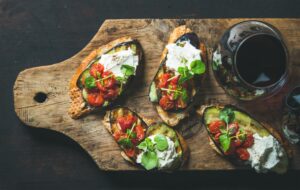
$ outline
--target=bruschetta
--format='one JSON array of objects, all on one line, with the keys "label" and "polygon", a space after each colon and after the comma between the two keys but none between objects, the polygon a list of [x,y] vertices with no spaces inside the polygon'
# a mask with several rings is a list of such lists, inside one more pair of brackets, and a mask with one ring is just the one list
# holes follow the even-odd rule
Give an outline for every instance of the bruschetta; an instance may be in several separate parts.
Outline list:
[{"label": "bruschetta", "polygon": [[82,62],[71,79],[70,83],[69,92],[71,100],[71,105],[69,109],[69,115],[75,119],[96,109],[105,109],[116,101],[125,91],[126,87],[138,71],[138,67],[142,60],[142,49],[138,41],[128,37],[124,37],[113,41],[91,52]]},{"label": "bruschetta", "polygon": [[189,150],[187,144],[181,135],[173,129],[162,123],[153,123],[148,127],[147,125],[140,116],[128,108],[124,107],[117,107],[108,113],[105,118],[105,126],[118,144],[122,151],[121,154],[124,158],[126,160],[134,164],[147,170],[174,170],[179,168],[188,160]]},{"label": "bruschetta", "polygon": [[202,117],[202,122],[209,135],[210,145],[221,155],[227,158],[236,164],[248,165],[253,168],[256,172],[263,173],[270,171],[278,173],[284,173],[288,170],[289,156],[289,151],[278,132],[272,128],[265,124],[260,123],[244,111],[231,105],[222,106],[218,105],[213,105],[209,106],[204,106],[199,112]]},{"label": "bruschetta", "polygon": [[207,56],[206,48],[203,42],[199,40],[196,34],[184,25],[174,29],[170,36],[169,40],[162,54],[159,68],[150,85],[149,94],[150,101],[154,104],[162,120],[170,126],[175,126],[183,119],[188,116],[190,108],[196,96],[201,89],[202,81],[206,68]]}]

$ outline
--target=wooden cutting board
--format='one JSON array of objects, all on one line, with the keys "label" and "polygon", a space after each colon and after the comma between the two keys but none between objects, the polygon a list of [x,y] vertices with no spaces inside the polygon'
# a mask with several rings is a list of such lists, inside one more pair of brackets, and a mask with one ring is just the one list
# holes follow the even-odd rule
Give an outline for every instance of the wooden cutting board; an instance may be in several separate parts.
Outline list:
[{"label": "wooden cutting board", "polygon": [[[137,168],[128,163],[121,158],[119,148],[110,135],[102,125],[103,113],[95,113],[78,120],[73,120],[68,116],[67,111],[70,104],[68,93],[69,80],[84,57],[88,55],[92,50],[117,38],[125,36],[130,36],[139,40],[144,50],[145,57],[144,77],[136,80],[131,86],[130,94],[122,100],[122,104],[134,109],[143,116],[160,120],[153,106],[148,99],[148,87],[159,65],[160,56],[172,30],[177,26],[185,24],[193,30],[207,44],[209,55],[209,61],[211,61],[211,53],[224,31],[234,24],[248,19],[123,19],[117,20],[106,20],[89,44],[71,58],[56,64],[28,69],[19,73],[14,86],[14,104],[16,113],[22,122],[31,127],[44,128],[60,132],[73,139],[88,152],[101,170],[137,170]],[[217,83],[210,68],[203,87],[199,104],[214,102],[234,104],[246,110],[260,120],[279,128],[280,122],[282,99],[285,93],[292,87],[300,82],[300,19],[256,19],[272,24],[281,31],[288,47],[290,55],[291,76],[287,85],[276,96],[260,102],[239,102],[229,97]],[[199,131],[187,140],[191,151],[190,160],[183,170],[225,170],[240,169],[216,154],[209,146],[207,133],[202,126]],[[300,147],[293,146],[294,157],[291,163],[291,169],[300,170]]]}]

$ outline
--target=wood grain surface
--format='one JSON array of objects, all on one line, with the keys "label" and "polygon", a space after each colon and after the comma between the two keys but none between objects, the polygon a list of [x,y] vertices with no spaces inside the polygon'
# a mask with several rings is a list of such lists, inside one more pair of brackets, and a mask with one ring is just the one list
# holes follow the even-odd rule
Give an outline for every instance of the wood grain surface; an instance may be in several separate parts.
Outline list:
[{"label": "wood grain surface", "polygon": [[[80,144],[89,154],[102,170],[136,170],[137,168],[128,163],[121,157],[119,148],[102,124],[104,113],[98,112],[78,120],[71,119],[67,113],[70,103],[70,99],[68,93],[69,81],[83,58],[96,48],[122,36],[130,36],[139,40],[145,53],[145,57],[143,78],[137,79],[130,87],[129,94],[119,103],[133,109],[146,118],[159,119],[153,106],[148,99],[148,87],[158,67],[160,56],[171,31],[177,26],[185,24],[193,30],[207,44],[209,55],[209,61],[211,61],[211,53],[224,31],[233,24],[249,19],[121,19],[119,20],[106,20],[89,44],[74,56],[62,62],[47,66],[32,68],[21,72],[17,78],[14,87],[14,104],[16,112],[21,121],[30,126],[58,131],[70,137]],[[276,128],[280,127],[282,103],[282,98],[287,91],[300,82],[300,19],[256,19],[272,24],[280,30],[288,47],[290,56],[290,68],[291,72],[288,84],[276,95],[266,100],[253,102],[239,102],[225,94],[223,90],[216,82],[210,67],[198,103],[199,105],[214,102],[234,104],[246,110],[259,120],[270,124]],[[240,169],[216,154],[209,146],[207,132],[201,127],[198,132],[187,140],[191,153],[190,160],[183,170],[225,170]],[[300,170],[300,150],[293,146],[294,157],[291,161],[291,169]],[[40,103],[35,100],[38,93],[42,93],[47,96],[46,100]]]}]

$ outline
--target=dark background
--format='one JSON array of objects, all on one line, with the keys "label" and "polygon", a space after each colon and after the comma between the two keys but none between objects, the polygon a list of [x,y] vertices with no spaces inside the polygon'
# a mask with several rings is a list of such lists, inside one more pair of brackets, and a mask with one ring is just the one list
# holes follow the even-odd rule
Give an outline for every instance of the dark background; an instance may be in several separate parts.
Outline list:
[{"label": "dark background", "polygon": [[91,39],[106,18],[210,18],[233,17],[300,17],[300,2],[283,0],[236,0],[222,0],[190,1],[186,0],[176,1],[151,0],[147,1],[137,0],[63,0],[0,0],[0,112],[0,190],[13,189],[152,189],[219,189],[223,188],[230,189],[300,189],[300,172],[291,171],[282,176],[272,174],[266,175],[259,175],[251,171],[229,172],[177,172],[172,174],[156,173],[105,172],[99,170],[94,162],[83,149],[73,141],[61,134],[41,129],[32,129],[20,123],[13,110],[13,98],[12,91],[14,82],[18,73],[26,68],[50,64],[67,59],[82,49]]}]

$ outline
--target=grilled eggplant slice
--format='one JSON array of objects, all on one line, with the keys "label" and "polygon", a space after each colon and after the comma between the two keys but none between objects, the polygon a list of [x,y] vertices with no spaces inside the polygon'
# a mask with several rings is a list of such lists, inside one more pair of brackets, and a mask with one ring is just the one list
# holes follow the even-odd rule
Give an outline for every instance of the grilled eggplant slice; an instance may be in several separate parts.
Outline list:
[{"label": "grilled eggplant slice", "polygon": [[140,68],[139,66],[142,60],[142,49],[138,41],[129,37],[125,37],[113,41],[93,51],[84,59],[71,79],[69,92],[71,100],[71,105],[69,109],[69,115],[75,119],[96,109],[104,110],[118,100],[124,92],[128,85]]},{"label": "grilled eggplant slice", "polygon": [[109,112],[105,117],[105,121],[104,124],[107,129],[112,135],[122,150],[121,154],[125,160],[148,170],[156,169],[163,170],[174,170],[183,165],[188,158],[189,153],[187,145],[181,135],[173,129],[162,123],[155,124],[150,120],[145,119],[148,123],[152,123],[149,128],[140,116],[128,108],[124,107],[117,107]]},{"label": "grilled eggplant slice", "polygon": [[199,41],[197,35],[184,25],[174,29],[169,39],[168,44],[164,50],[161,57],[161,63],[149,89],[149,97],[151,102],[153,102],[156,107],[158,113],[164,122],[171,126],[175,126],[183,119],[188,116],[189,111],[190,111],[195,98],[200,91],[205,70],[207,59],[206,48],[203,42]]},{"label": "grilled eggplant slice", "polygon": [[202,117],[202,123],[207,130],[210,138],[210,144],[216,151],[236,164],[249,165],[258,172],[264,172],[272,171],[278,173],[283,173],[287,172],[289,160],[288,149],[284,144],[282,139],[278,132],[269,126],[261,123],[256,120],[244,111],[232,105],[221,106],[217,105],[212,105],[210,106],[203,106],[199,112]]},{"label": "grilled eggplant slice", "polygon": [[[155,142],[157,136],[163,136],[168,139],[169,143],[169,149],[166,150],[166,153],[161,153],[167,157],[171,157],[172,153],[170,146],[174,145],[175,151],[174,149],[174,154],[176,151],[176,156],[175,158],[174,156],[172,161],[168,160],[165,158],[159,159],[159,164],[155,167],[161,170],[174,170],[179,168],[183,166],[187,161],[189,157],[189,153],[190,153],[188,146],[183,137],[176,131],[170,127],[163,123],[158,123],[150,126],[147,131],[146,135],[148,139],[154,139]],[[143,141],[147,141],[147,139]],[[155,145],[158,146],[158,144]],[[171,141],[172,143],[169,142]]]},{"label": "grilled eggplant slice", "polygon": [[136,163],[136,158],[140,151],[136,146],[144,139],[146,135],[146,131],[148,127],[142,118],[136,113],[130,109],[126,107],[118,107],[111,110],[106,116],[108,121],[104,125],[114,138],[119,145],[122,150],[121,155],[128,161],[132,163]]}]

